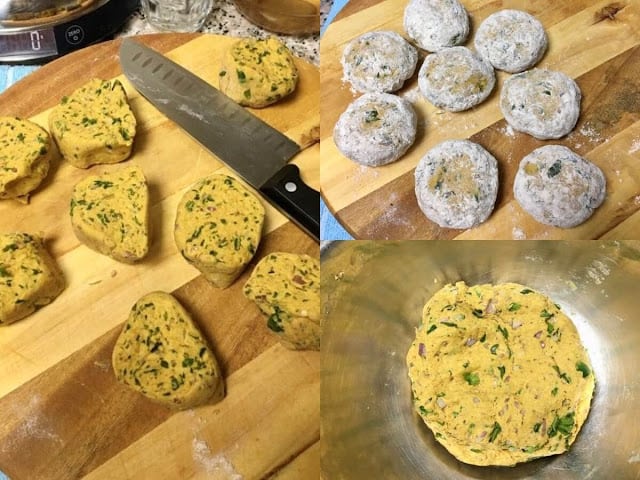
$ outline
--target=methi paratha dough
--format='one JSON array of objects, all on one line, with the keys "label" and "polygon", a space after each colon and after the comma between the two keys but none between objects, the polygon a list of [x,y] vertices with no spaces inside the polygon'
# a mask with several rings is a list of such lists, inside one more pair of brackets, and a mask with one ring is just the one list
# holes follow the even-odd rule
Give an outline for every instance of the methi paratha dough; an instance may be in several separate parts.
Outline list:
[{"label": "methi paratha dough", "polygon": [[335,144],[342,154],[351,160],[360,164],[373,167],[384,165],[397,160],[406,152],[413,143],[415,139],[417,125],[417,116],[412,106],[407,100],[391,94],[381,93],[370,93],[363,95],[350,104],[339,118],[334,128],[333,136]]},{"label": "methi paratha dough", "polygon": [[434,53],[445,48],[463,44],[469,33],[469,16],[463,5],[457,0],[411,0],[407,5],[404,11],[403,24],[405,30],[409,36],[420,48]]},{"label": "methi paratha dough", "polygon": [[420,90],[423,96],[435,106],[453,112],[463,111],[479,104],[489,96],[495,85],[495,74],[492,66],[478,55],[465,47],[452,47],[427,56],[418,74],[418,81]]},{"label": "methi paratha dough", "polygon": [[479,27],[474,39],[474,44],[477,52],[497,69],[512,73],[522,72],[534,66],[542,57],[547,47],[547,37],[543,26],[535,17],[523,11],[506,9],[496,12],[485,19]]},{"label": "methi paratha dough", "polygon": [[539,139],[557,139],[571,132],[577,123],[580,111],[581,92],[577,84],[569,77],[562,72],[540,69],[533,69],[522,73],[513,75],[505,81],[501,91],[500,108],[508,124],[514,129],[531,135]]},{"label": "methi paratha dough", "polygon": [[595,380],[589,359],[573,323],[551,299],[524,286],[513,283],[471,286],[459,281],[454,285],[449,284],[437,292],[425,305],[421,323],[407,355],[408,370],[411,381],[415,408],[440,443],[459,460],[474,465],[510,465],[540,457],[562,453],[570,447],[587,417],[595,384]]},{"label": "methi paratha dough", "polygon": [[470,228],[484,222],[492,212],[496,199],[498,187],[498,172],[496,159],[480,145],[467,140],[449,140],[440,143],[426,153],[417,166],[415,172],[415,193],[420,208],[427,217],[443,228]]},{"label": "methi paratha dough", "polygon": [[514,195],[521,207],[540,223],[565,228],[575,227],[587,220],[602,203],[606,195],[606,180],[604,174],[596,165],[581,157],[568,148],[560,145],[546,145],[535,150],[521,160],[514,182]]},{"label": "methi paratha dough", "polygon": [[344,72],[343,79],[351,84],[354,90],[364,93],[371,92],[392,92],[401,88],[405,81],[411,77],[415,70],[418,58],[417,50],[396,32],[388,31],[375,31],[363,34],[350,41],[345,47],[341,60]]}]

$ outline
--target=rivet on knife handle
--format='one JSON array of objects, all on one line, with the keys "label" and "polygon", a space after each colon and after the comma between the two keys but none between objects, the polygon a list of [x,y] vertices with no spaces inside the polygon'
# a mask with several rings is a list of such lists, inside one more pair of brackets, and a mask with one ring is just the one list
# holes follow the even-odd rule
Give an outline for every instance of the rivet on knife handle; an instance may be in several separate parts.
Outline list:
[{"label": "rivet on knife handle", "polygon": [[261,187],[261,192],[286,215],[299,226],[318,241],[320,237],[319,214],[319,207],[320,197],[319,192],[306,185],[300,178],[300,171],[296,165],[290,164],[285,166]]}]

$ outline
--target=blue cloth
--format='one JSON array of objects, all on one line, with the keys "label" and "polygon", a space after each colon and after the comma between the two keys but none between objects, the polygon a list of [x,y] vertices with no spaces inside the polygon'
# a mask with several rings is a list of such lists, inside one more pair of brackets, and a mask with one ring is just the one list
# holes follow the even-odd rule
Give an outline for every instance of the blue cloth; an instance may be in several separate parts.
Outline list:
[{"label": "blue cloth", "polygon": [[[321,240],[348,240],[353,239],[346,230],[345,230],[331,213],[327,207],[323,199],[321,199],[320,207]],[[335,0],[326,20],[321,29],[321,35],[323,34],[327,27],[335,17],[346,4],[348,0]]]}]

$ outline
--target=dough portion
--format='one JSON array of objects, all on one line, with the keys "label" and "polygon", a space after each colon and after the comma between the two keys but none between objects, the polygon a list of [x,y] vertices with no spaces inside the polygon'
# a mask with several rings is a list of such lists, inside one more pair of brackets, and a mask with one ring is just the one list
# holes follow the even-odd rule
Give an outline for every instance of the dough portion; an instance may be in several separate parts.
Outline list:
[{"label": "dough portion", "polygon": [[0,326],[12,323],[31,315],[37,309],[52,302],[65,289],[65,282],[62,272],[54,260],[47,251],[41,238],[27,233],[14,233],[10,234],[0,234]]},{"label": "dough portion", "polygon": [[188,189],[182,198],[177,209],[174,234],[176,245],[185,259],[203,273],[206,279],[218,288],[225,288],[232,284],[245,268],[256,252],[261,238],[265,214],[264,208],[256,196],[235,179],[227,175],[215,174],[201,180]]},{"label": "dough portion", "polygon": [[581,157],[568,148],[560,145],[547,145],[534,150],[521,160],[514,182],[514,195],[520,206],[538,222],[563,228],[572,228],[586,221],[603,202],[606,195],[606,179],[602,171],[596,165]]},{"label": "dough portion", "polygon": [[412,387],[415,409],[439,442],[460,461],[474,465],[492,465],[507,466],[541,457],[563,453],[570,448],[587,417],[595,384],[593,370],[574,324],[551,299],[527,287],[514,283],[468,286],[463,281],[453,285],[449,284],[437,292],[425,305],[421,322],[407,355],[407,365]]},{"label": "dough portion", "polygon": [[150,399],[171,408],[184,409],[196,407],[205,403],[215,403],[224,397],[224,383],[217,360],[206,339],[188,313],[176,299],[168,293],[157,291],[148,294],[139,299],[133,307],[113,350],[112,363],[117,380]]},{"label": "dough portion", "polygon": [[70,95],[62,98],[61,102],[49,114],[49,129],[64,159],[78,168],[87,168],[96,164],[109,164],[121,162],[130,156],[136,131],[136,120],[128,102],[124,88],[119,80],[109,80],[93,79]]},{"label": "dough portion", "polygon": [[465,47],[452,47],[427,56],[419,72],[418,79],[419,87],[423,96],[435,106],[449,111],[456,112],[466,110],[483,102],[491,93],[495,85],[495,74],[492,66],[478,55]]},{"label": "dough portion", "polygon": [[414,40],[419,47],[430,52],[436,52],[446,48],[464,44],[469,33],[469,16],[463,5],[457,0],[410,0],[404,11],[403,26],[410,38]]},{"label": "dough portion", "polygon": [[543,25],[533,16],[524,11],[507,9],[498,11],[485,19],[481,24],[475,36],[474,45],[479,54],[495,68],[511,73],[519,73],[532,67],[543,57],[548,44],[547,37]]},{"label": "dough portion", "polygon": [[46,130],[33,122],[13,117],[0,117],[0,199],[14,198],[28,200],[28,194],[37,188],[48,173],[53,153],[51,138]]},{"label": "dough portion", "polygon": [[70,203],[71,224],[76,237],[87,246],[120,262],[131,263],[141,260],[148,253],[149,243],[149,194],[146,180],[140,167],[133,165],[119,170],[86,177],[74,186]]},{"label": "dough portion", "polygon": [[219,87],[222,92],[241,105],[257,108],[261,108],[276,102],[290,94],[295,90],[298,79],[298,71],[292,55],[286,46],[276,38],[270,37],[266,39],[247,38],[238,41],[231,46],[224,57],[223,62],[219,75]]},{"label": "dough portion", "polygon": [[557,139],[571,132],[577,123],[580,111],[581,93],[576,82],[562,72],[540,69],[533,69],[522,73],[513,75],[506,80],[501,91],[500,102],[500,108],[508,124],[514,129],[531,135],[539,139]]},{"label": "dough portion", "polygon": [[415,70],[418,58],[417,50],[400,35],[392,31],[375,31],[363,34],[350,41],[345,48],[341,60],[344,72],[343,80],[349,82],[356,91],[364,93],[371,92],[393,92],[401,88],[405,81],[411,77]]},{"label": "dough portion", "polygon": [[244,287],[244,295],[257,304],[260,309],[268,318],[267,327],[278,335],[280,342],[287,348],[298,350],[319,350],[321,333],[320,316],[320,264],[318,259],[305,255],[280,252],[275,252],[266,256],[258,263]]},{"label": "dough portion", "polygon": [[415,193],[420,208],[428,218],[444,228],[471,228],[485,221],[493,210],[497,195],[499,179],[496,159],[480,145],[467,140],[449,140],[440,143],[430,150],[420,161],[415,171]]},{"label": "dough portion", "polygon": [[381,93],[370,93],[363,95],[350,104],[337,121],[333,133],[334,142],[341,153],[354,162],[367,166],[375,167],[384,165],[395,161],[402,157],[414,142],[417,128],[417,116],[412,106],[407,100],[391,94]]}]

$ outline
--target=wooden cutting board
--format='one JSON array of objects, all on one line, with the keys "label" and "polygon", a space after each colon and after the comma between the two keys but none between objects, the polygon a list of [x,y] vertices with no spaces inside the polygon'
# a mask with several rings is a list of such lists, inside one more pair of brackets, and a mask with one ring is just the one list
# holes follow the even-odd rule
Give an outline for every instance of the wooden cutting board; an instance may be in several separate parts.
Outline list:
[{"label": "wooden cutting board", "polygon": [[[473,36],[479,24],[490,14],[503,8],[519,8],[532,13],[543,23],[549,38],[549,49],[538,66],[563,71],[577,81],[583,93],[580,120],[572,133],[557,141],[541,141],[508,128],[499,108],[499,91],[508,74],[498,71],[496,88],[489,99],[475,109],[458,113],[445,112],[434,107],[419,94],[416,75],[407,82],[399,94],[411,100],[420,119],[416,143],[403,158],[393,164],[376,168],[361,167],[342,156],[332,140],[333,127],[339,116],[356,97],[342,81],[341,55],[346,42],[367,31],[391,29],[405,36],[402,21],[406,0],[352,0],[325,32],[321,44],[321,134],[322,168],[321,191],[329,207],[349,232],[357,238],[382,239],[539,239],[640,238],[640,27],[640,2],[636,0],[608,1],[578,0],[559,2],[554,0],[524,1],[461,0],[471,15],[472,30],[466,46],[473,48]],[[487,222],[471,230],[443,229],[427,219],[418,208],[414,192],[414,170],[421,157],[432,147],[443,140],[465,138],[480,143],[499,161],[500,185],[495,210]],[[569,147],[599,166],[607,177],[607,199],[590,220],[576,228],[564,230],[539,224],[523,211],[513,197],[513,181],[520,159],[534,149],[546,144],[561,144]]]},{"label": "wooden cutting board", "polygon": [[[123,265],[80,245],[72,232],[67,210],[72,186],[86,175],[123,166],[98,166],[82,171],[57,158],[45,183],[33,194],[29,206],[10,201],[0,202],[0,231],[43,232],[49,249],[62,267],[67,283],[66,290],[52,303],[30,317],[0,329],[0,468],[14,480],[95,478],[100,479],[208,479],[319,478],[319,352],[292,352],[278,345],[257,308],[242,295],[242,287],[257,260],[273,250],[319,255],[317,244],[267,203],[265,235],[252,264],[238,281],[225,291],[213,288],[181,256],[175,247],[172,230],[177,203],[189,185],[212,172],[229,172],[225,166],[142,98],[121,74],[117,56],[120,40],[87,48],[50,63],[0,95],[0,115],[27,116],[46,127],[48,110],[67,94],[93,77],[122,79],[139,124],[131,160],[142,166],[150,185],[152,242],[148,256],[137,265]],[[130,308],[140,296],[155,289],[173,293],[193,315],[213,345],[225,377],[228,393],[221,403],[177,413],[154,404],[115,381],[110,362],[112,348]],[[300,82],[294,95],[280,104],[252,112],[307,148],[293,160],[301,167],[303,179],[319,189],[318,102],[319,73],[316,67],[299,60]],[[163,34],[139,37],[140,41],[160,51],[215,85],[221,53],[235,39],[210,35]]]}]

